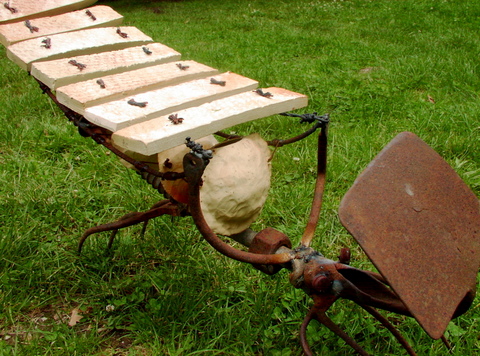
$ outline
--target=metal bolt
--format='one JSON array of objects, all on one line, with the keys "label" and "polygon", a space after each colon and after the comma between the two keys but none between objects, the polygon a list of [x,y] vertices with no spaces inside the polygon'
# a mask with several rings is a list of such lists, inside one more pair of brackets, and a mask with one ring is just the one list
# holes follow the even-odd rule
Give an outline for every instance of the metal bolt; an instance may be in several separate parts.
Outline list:
[{"label": "metal bolt", "polygon": [[339,258],[339,262],[343,264],[349,265],[351,258],[351,253],[349,248],[342,248],[340,252]]},{"label": "metal bolt", "polygon": [[316,292],[325,292],[331,285],[331,280],[326,276],[322,274],[317,276],[313,278],[312,285]]}]

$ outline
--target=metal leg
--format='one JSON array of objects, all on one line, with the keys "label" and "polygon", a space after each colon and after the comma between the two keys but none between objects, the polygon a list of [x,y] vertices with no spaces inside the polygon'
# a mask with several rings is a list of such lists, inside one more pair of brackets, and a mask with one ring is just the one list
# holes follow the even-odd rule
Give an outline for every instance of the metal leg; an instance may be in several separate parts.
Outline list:
[{"label": "metal leg", "polygon": [[301,326],[300,333],[300,339],[303,350],[306,356],[314,356],[309,346],[306,336],[306,331],[309,324],[312,319],[315,319],[330,330],[336,335],[341,338],[350,346],[360,355],[365,356],[369,356],[369,354],[352,338],[347,334],[336,324],[326,315],[325,311],[320,309],[316,306],[313,306],[308,313],[305,318]]},{"label": "metal leg", "polygon": [[378,320],[383,326],[389,330],[404,348],[410,356],[417,356],[416,352],[413,349],[406,340],[394,326],[382,315],[375,309],[369,306],[365,305],[359,304],[360,306]]},{"label": "metal leg", "polygon": [[[164,215],[179,216],[184,215],[183,210],[177,205],[172,204],[169,200],[163,200],[154,205],[152,208],[145,212],[133,212],[125,215],[116,221],[104,224],[87,229],[79,240],[78,253],[81,253],[82,248],[85,241],[90,235],[101,232],[108,231],[112,231],[107,248],[111,248],[114,239],[118,230],[130,226],[143,222],[146,223],[148,220]],[[145,232],[146,224],[143,225],[142,234]]]}]

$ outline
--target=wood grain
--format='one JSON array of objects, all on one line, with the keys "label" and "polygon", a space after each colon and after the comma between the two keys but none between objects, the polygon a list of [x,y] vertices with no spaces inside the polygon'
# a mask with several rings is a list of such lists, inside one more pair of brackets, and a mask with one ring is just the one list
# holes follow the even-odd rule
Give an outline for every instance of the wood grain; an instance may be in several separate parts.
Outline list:
[{"label": "wood grain", "polygon": [[104,28],[95,28],[47,36],[51,43],[51,48],[46,48],[43,42],[45,38],[36,38],[17,43],[12,45],[7,48],[7,56],[15,63],[25,70],[30,71],[33,62],[44,61],[78,55],[98,53],[98,52],[115,50],[147,43],[152,42],[152,39],[134,27],[123,27],[119,28],[121,32],[128,34],[126,38],[119,35],[116,27],[108,27]]},{"label": "wood grain", "polygon": [[178,116],[184,118],[182,124],[175,125],[169,120],[167,115],[162,116],[115,132],[112,137],[115,144],[122,148],[146,155],[150,155],[161,152],[167,149],[178,146],[184,143],[187,136],[197,139],[220,130],[245,122],[304,107],[308,104],[308,98],[304,95],[279,88],[269,88],[264,90],[272,93],[273,97],[269,98],[263,97],[252,91],[239,94],[211,102],[197,107],[179,111]]},{"label": "wood grain", "polygon": [[101,88],[96,79],[76,83],[58,88],[56,94],[58,101],[78,113],[83,115],[86,108],[111,101],[118,100],[143,92],[149,91],[181,83],[214,75],[219,72],[215,69],[193,61],[185,61],[181,63],[189,66],[188,70],[180,70],[174,62],[139,69],[112,75],[101,77],[106,88]]},{"label": "wood grain", "polygon": [[[55,15],[72,11],[87,7],[95,3],[98,0],[2,0],[0,4],[0,23],[7,23],[39,17]],[[3,5],[6,3],[13,8],[17,10],[14,14]]]},{"label": "wood grain", "polygon": [[[120,100],[88,108],[85,111],[85,118],[90,121],[98,125],[106,128],[112,131],[116,131],[134,124],[191,107],[194,107],[208,102],[239,93],[253,90],[257,87],[258,83],[251,79],[229,72],[216,76],[217,79],[227,81],[225,86],[214,85],[210,83],[210,77],[196,80],[156,90],[143,93]],[[146,107],[139,107],[128,104],[129,99],[133,99],[137,102],[147,102]]]},{"label": "wood grain", "polygon": [[[160,43],[152,43],[147,45],[130,47],[120,50],[104,52],[87,55],[83,55],[42,62],[33,63],[31,73],[33,76],[52,89],[78,82],[100,77],[160,64],[163,63],[179,60],[181,56],[178,52]],[[86,68],[81,71],[77,68],[68,63],[71,60],[75,60],[86,65]],[[142,48],[147,47],[152,53],[147,55]]]},{"label": "wood grain", "polygon": [[29,20],[31,25],[36,27],[37,31],[31,31],[26,25],[24,21],[7,24],[0,24],[0,43],[7,47],[14,43],[34,38],[89,28],[115,26],[120,26],[124,17],[108,6],[98,5],[87,9],[97,18],[94,20],[86,14],[86,9],[66,13],[54,16],[40,18]]}]

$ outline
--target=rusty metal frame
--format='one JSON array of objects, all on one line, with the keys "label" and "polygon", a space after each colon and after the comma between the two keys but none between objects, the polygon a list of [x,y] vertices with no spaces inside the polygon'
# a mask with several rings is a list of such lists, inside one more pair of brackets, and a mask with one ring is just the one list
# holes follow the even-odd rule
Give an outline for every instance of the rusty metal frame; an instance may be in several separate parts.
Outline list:
[{"label": "rusty metal frame", "polygon": [[[313,200],[307,224],[298,247],[293,249],[288,237],[275,229],[269,228],[258,233],[248,230],[230,237],[248,247],[248,251],[234,248],[215,234],[204,219],[200,203],[200,190],[203,172],[210,158],[208,154],[203,155],[193,151],[185,155],[183,160],[184,172],[161,173],[145,164],[132,158],[112,145],[111,138],[112,132],[90,123],[83,117],[59,103],[53,93],[43,83],[39,82],[42,89],[75,125],[83,136],[89,137],[132,165],[136,171],[166,198],[153,206],[147,211],[128,214],[114,222],[90,228],[80,238],[78,248],[80,253],[85,241],[90,235],[105,231],[112,231],[108,244],[110,249],[118,229],[144,222],[143,233],[149,220],[162,215],[181,216],[191,215],[198,230],[209,244],[217,251],[230,258],[250,264],[268,274],[273,274],[284,268],[290,270],[289,280],[294,287],[303,289],[314,301],[314,305],[307,314],[300,327],[300,342],[306,355],[313,355],[307,340],[306,331],[311,321],[315,319],[340,337],[360,355],[369,355],[366,351],[327,316],[326,312],[335,301],[341,298],[349,299],[356,303],[376,319],[392,333],[409,355],[416,355],[412,348],[392,324],[378,312],[377,308],[408,316],[414,316],[401,299],[390,287],[388,281],[380,274],[349,267],[350,255],[349,249],[342,249],[338,262],[328,259],[310,247],[313,239],[320,215],[326,178],[327,156],[327,148],[328,116],[289,114],[314,125],[304,133],[286,140],[272,140],[267,143],[276,148],[299,141],[319,130],[317,160],[317,174]],[[185,179],[188,184],[188,206],[177,202],[163,190],[162,180]],[[475,293],[474,288],[465,297],[458,306],[455,317],[467,311]],[[233,142],[241,137],[217,132],[217,135]],[[444,343],[449,347],[447,340],[442,336]]]}]

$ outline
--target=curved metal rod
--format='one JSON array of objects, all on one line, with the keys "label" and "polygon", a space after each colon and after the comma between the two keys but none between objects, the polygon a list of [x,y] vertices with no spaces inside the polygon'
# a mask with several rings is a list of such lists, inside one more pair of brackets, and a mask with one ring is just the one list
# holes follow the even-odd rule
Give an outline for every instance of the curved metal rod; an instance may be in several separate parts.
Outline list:
[{"label": "curved metal rod", "polygon": [[314,317],[314,307],[312,307],[308,312],[303,321],[300,328],[300,342],[305,355],[308,356],[313,356],[313,354],[311,350],[306,336],[307,328],[310,322]]},{"label": "curved metal rod", "polygon": [[213,133],[213,134],[219,136],[228,140],[233,139],[239,138],[243,138],[243,136],[232,134],[228,134],[221,131],[218,131]]},{"label": "curved metal rod", "polygon": [[219,252],[226,256],[235,260],[252,264],[281,264],[286,263],[294,259],[293,253],[285,253],[268,255],[264,254],[258,254],[247,252],[234,248],[223,241],[211,230],[202,213],[200,201],[200,193],[201,177],[205,168],[205,164],[202,158],[188,152],[184,157],[183,164],[188,184],[189,202],[190,213],[198,230],[210,245]]},{"label": "curved metal rod", "polygon": [[[116,230],[112,230],[112,232],[109,238],[109,240],[107,246],[107,250],[109,250],[111,249],[115,238],[118,232],[118,229],[114,229]],[[141,232],[140,233],[140,238],[143,238],[148,224],[149,220],[145,220],[143,223]]]},{"label": "curved metal rod", "polygon": [[[292,137],[288,139],[275,139],[267,141],[267,144],[276,148],[282,147],[289,144],[295,143],[311,135],[317,130],[323,126],[323,122],[316,122],[311,128],[304,132],[296,136]],[[213,134],[219,136],[228,140],[233,139],[242,138],[242,136],[233,134],[227,134],[221,131],[218,131]]]},{"label": "curved metal rod", "polygon": [[[78,253],[81,253],[83,245],[88,237],[93,234],[106,231],[114,231],[143,222],[147,221],[153,218],[163,215],[179,216],[183,214],[178,208],[178,206],[174,205],[168,200],[162,200],[153,206],[152,208],[145,212],[134,212],[126,214],[116,221],[93,227],[86,230],[79,240],[78,249]],[[110,247],[115,237],[115,232],[110,236],[108,246]]]},{"label": "curved metal rod", "polygon": [[300,337],[301,345],[305,355],[310,356],[314,356],[309,346],[308,341],[306,335],[306,331],[308,326],[312,319],[315,319],[330,330],[336,335],[343,339],[343,340],[359,354],[363,356],[369,356],[369,354],[352,338],[347,334],[336,324],[328,317],[324,311],[320,310],[314,305],[307,314],[301,326],[300,333]]},{"label": "curved metal rod", "polygon": [[313,127],[301,134],[291,138],[287,139],[275,139],[268,141],[267,142],[268,145],[277,148],[290,144],[297,142],[307,137],[312,134],[318,129],[322,127],[322,123],[317,122]]},{"label": "curved metal rod", "polygon": [[396,328],[381,314],[374,308],[363,304],[358,304],[376,319],[387,329],[389,330],[391,334],[392,334],[408,353],[411,356],[417,356],[416,352],[413,349],[406,340]]},{"label": "curved metal rod", "polygon": [[81,115],[75,112],[59,102],[49,87],[44,84],[40,80],[36,79],[44,93],[48,95],[51,100],[55,103],[68,119],[70,121],[77,127],[81,135],[83,136],[92,138],[95,142],[102,145],[120,158],[133,165],[137,171],[141,173],[144,172],[156,177],[159,177],[165,180],[175,180],[184,178],[184,173],[168,172],[163,173],[151,168],[145,163],[134,159],[120,150],[111,143],[111,131],[96,125],[90,122]]},{"label": "curved metal rod", "polygon": [[450,355],[452,352],[452,347],[450,343],[446,337],[444,336],[446,335],[442,335],[441,339],[443,343],[449,351]]},{"label": "curved metal rod", "polygon": [[328,124],[323,124],[318,139],[317,173],[316,185],[309,219],[301,240],[301,246],[309,247],[313,238],[318,222],[320,214],[325,183],[327,156],[327,136]]}]

